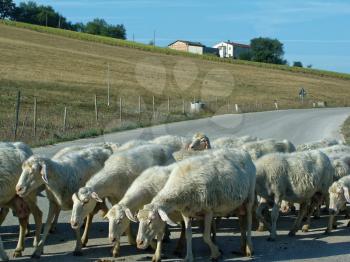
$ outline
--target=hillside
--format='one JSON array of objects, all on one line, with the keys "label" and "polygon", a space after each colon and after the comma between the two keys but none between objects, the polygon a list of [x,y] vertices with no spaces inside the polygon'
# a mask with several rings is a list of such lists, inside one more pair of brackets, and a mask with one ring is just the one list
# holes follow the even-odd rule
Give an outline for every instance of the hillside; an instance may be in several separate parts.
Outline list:
[{"label": "hillside", "polygon": [[[0,104],[0,140],[12,138],[11,130],[14,122],[14,113],[17,90],[21,90],[22,94],[19,128],[20,135],[23,140],[33,143],[65,135],[62,131],[64,106],[68,111],[66,132],[77,134],[97,127],[111,130],[120,126],[119,98],[123,99],[122,118],[128,127],[182,119],[183,99],[187,112],[189,101],[195,97],[209,102],[210,113],[219,113],[234,112],[233,104],[238,104],[246,111],[273,109],[273,102],[277,100],[280,108],[288,108],[309,107],[312,101],[322,100],[327,101],[330,106],[347,106],[350,96],[349,92],[350,76],[345,74],[321,73],[317,71],[292,71],[271,68],[247,63],[226,63],[206,60],[199,57],[144,50],[99,43],[95,41],[85,41],[63,36],[64,30],[59,34],[44,33],[0,23]],[[35,96],[38,102],[37,118],[38,132],[36,139],[31,138],[33,117],[33,100]],[[308,98],[302,105],[297,98],[300,87],[304,87],[308,93]],[[109,74],[111,107],[106,107],[108,65],[110,69]],[[94,102],[95,94],[98,99],[99,120],[96,125]],[[155,110],[157,117],[153,115],[152,96],[155,96]],[[138,114],[138,101],[141,95],[141,115]],[[167,110],[168,96],[170,100],[170,115]]]}]

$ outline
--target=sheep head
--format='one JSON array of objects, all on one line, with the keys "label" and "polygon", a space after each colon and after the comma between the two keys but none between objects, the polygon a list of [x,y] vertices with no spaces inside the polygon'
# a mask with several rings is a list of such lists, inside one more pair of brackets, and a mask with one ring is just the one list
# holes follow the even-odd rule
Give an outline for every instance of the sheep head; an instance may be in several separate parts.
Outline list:
[{"label": "sheep head", "polygon": [[[173,225],[177,225],[173,222],[172,222],[165,212],[161,209],[153,209],[150,205],[146,205],[143,209],[139,211],[137,215],[137,219],[139,222],[139,227],[137,236],[136,240],[138,249],[146,249],[150,244],[153,239],[157,236],[157,239],[159,236],[163,237],[166,223]],[[126,213],[129,219],[132,220],[134,219],[130,217],[131,213],[130,210],[126,210]]]},{"label": "sheep head", "polygon": [[37,156],[32,156],[22,164],[22,172],[18,182],[16,186],[16,193],[22,197],[27,196],[31,192],[39,187],[44,183],[48,184],[48,175],[49,175],[47,159],[42,158]]},{"label": "sheep head", "polygon": [[121,205],[117,204],[111,208],[105,216],[105,218],[109,220],[109,238],[111,242],[119,241],[121,236],[126,230],[129,225],[129,220],[127,216],[126,215],[125,211],[127,208]]},{"label": "sheep head", "polygon": [[71,219],[71,226],[74,230],[75,229],[79,228],[82,224],[85,218],[86,217],[93,211],[96,205],[96,202],[103,202],[103,200],[99,197],[97,193],[93,191],[93,189],[89,187],[82,187],[84,188],[80,188],[78,192],[73,194],[72,198],[73,202],[73,205]]},{"label": "sheep head", "polygon": [[192,141],[188,148],[190,149],[188,150],[202,150],[211,149],[211,147],[209,139],[205,134],[199,133],[197,133],[193,136]]},{"label": "sheep head", "polygon": [[337,214],[342,207],[346,204],[346,202],[350,203],[349,189],[341,183],[335,181],[329,189],[329,196],[330,200],[329,209],[331,214]]}]

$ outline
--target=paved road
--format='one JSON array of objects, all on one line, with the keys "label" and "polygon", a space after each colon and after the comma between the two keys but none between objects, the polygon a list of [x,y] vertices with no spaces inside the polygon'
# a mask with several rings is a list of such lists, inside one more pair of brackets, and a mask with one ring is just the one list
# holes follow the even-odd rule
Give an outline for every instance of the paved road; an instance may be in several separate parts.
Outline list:
[{"label": "paved road", "polygon": [[[336,109],[326,109],[292,110],[217,116],[210,118],[170,124],[106,135],[102,137],[74,141],[35,149],[34,152],[51,156],[63,147],[74,144],[83,144],[100,141],[124,142],[131,139],[142,138],[147,139],[166,134],[174,134],[186,136],[192,136],[193,132],[200,131],[205,133],[212,137],[217,137],[223,135],[251,135],[266,138],[288,139],[297,144],[329,137],[340,138],[339,127],[350,113],[350,108],[338,108]],[[286,216],[280,219],[278,226],[280,236],[276,242],[267,242],[267,233],[253,232],[255,253],[254,260],[265,261],[282,261],[289,260],[312,261],[320,260],[325,261],[350,261],[350,239],[348,230],[345,226],[347,221],[340,217],[339,228],[330,237],[322,234],[327,222],[326,216],[317,221],[313,221],[311,233],[299,233],[294,239],[286,236],[294,217]],[[74,236],[68,223],[70,212],[62,212],[57,234],[50,235],[42,261],[92,261],[102,258],[115,260],[109,257],[111,248],[107,238],[108,224],[100,219],[93,224],[88,248],[84,249],[84,257],[74,257],[70,254],[74,247]],[[249,260],[235,255],[231,252],[239,249],[239,241],[238,226],[236,219],[223,220],[218,239],[219,245],[223,251],[223,261],[236,261]],[[10,254],[14,250],[17,238],[17,230],[16,221],[12,216],[8,216],[1,229],[5,247]],[[123,237],[123,242],[121,250],[121,257],[114,261],[150,261],[152,251],[139,251],[135,247],[129,246]],[[197,261],[209,261],[209,251],[198,234],[198,230],[194,230],[194,253]],[[171,253],[177,240],[173,240],[164,247],[165,261],[175,261],[180,260]],[[47,202],[45,198],[39,198],[39,203],[46,217],[47,207]],[[30,261],[29,256],[32,252],[33,248],[27,248],[24,252],[24,257],[17,260]],[[178,228],[173,228],[172,238],[176,238],[178,234]],[[32,234],[26,241],[26,246],[31,246]]]}]

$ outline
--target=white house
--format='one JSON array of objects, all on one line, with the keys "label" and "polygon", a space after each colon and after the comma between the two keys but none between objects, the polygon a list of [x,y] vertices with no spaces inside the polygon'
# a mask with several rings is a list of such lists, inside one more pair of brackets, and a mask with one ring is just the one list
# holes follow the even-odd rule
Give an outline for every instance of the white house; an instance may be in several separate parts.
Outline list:
[{"label": "white house", "polygon": [[250,51],[250,47],[249,45],[241,44],[233,42],[228,41],[226,42],[221,42],[213,46],[215,48],[219,49],[219,56],[223,58],[232,58],[237,59],[243,53]]}]

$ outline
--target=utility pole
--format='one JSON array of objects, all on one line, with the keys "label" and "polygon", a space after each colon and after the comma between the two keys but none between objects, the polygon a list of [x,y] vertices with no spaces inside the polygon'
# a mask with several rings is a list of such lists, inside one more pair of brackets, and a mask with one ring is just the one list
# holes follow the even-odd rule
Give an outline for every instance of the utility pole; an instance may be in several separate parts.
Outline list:
[{"label": "utility pole", "polygon": [[135,42],[135,39],[134,32],[132,36],[132,41]]},{"label": "utility pole", "polygon": [[58,24],[58,28],[61,28],[61,16],[59,16]]},{"label": "utility pole", "polygon": [[155,37],[156,39],[156,30],[154,30],[153,34],[154,32],[153,37],[153,43],[154,47],[156,44],[155,40],[156,42]]},{"label": "utility pole", "polygon": [[46,11],[46,28],[48,25],[48,15]]}]

